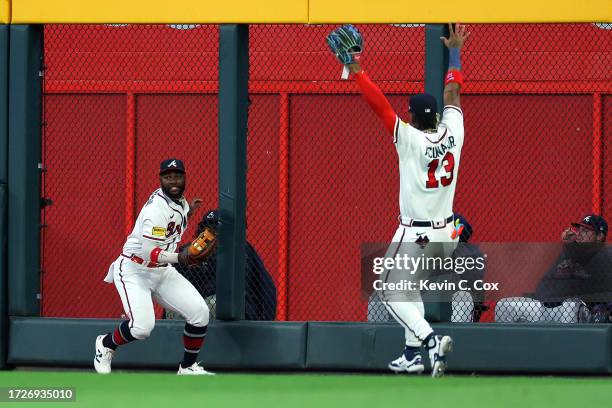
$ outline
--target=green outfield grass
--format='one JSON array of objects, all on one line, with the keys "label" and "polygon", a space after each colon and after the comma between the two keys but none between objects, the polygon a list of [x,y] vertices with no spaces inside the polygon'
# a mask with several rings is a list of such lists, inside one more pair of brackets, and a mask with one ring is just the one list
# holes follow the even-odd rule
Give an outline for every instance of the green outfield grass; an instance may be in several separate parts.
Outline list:
[{"label": "green outfield grass", "polygon": [[179,377],[170,373],[118,372],[108,376],[102,376],[87,372],[69,371],[59,372],[45,371],[0,372],[0,386],[37,387],[51,386],[76,388],[77,401],[70,403],[0,403],[0,407],[5,406],[28,407],[55,406],[78,407],[129,407],[133,408],[150,407],[178,408],[189,407],[286,407],[332,407],[341,408],[364,407],[447,407],[451,408],[468,407],[509,407],[514,408],[537,407],[564,407],[609,406],[612,396],[612,378],[507,377],[493,376],[450,376],[434,380],[425,375],[417,377],[395,375],[267,374],[219,374],[214,377]]}]

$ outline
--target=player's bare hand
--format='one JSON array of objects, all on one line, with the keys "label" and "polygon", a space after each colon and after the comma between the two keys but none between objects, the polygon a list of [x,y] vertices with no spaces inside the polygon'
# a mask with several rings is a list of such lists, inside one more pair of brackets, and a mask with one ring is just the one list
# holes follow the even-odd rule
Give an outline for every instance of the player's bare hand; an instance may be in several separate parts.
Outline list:
[{"label": "player's bare hand", "polygon": [[195,198],[189,203],[190,208],[188,213],[187,216],[188,219],[192,217],[196,210],[200,208],[202,206],[203,200],[200,198]]},{"label": "player's bare hand", "polygon": [[348,64],[347,66],[350,72],[354,74],[358,73],[362,71],[362,69],[359,62],[357,60],[356,62],[352,64]]},{"label": "player's bare hand", "polygon": [[448,48],[462,48],[470,33],[467,29],[465,25],[458,24],[454,25],[449,22],[449,37],[440,37],[444,44]]},{"label": "player's bare hand", "polygon": [[203,200],[200,198],[194,198],[190,203],[190,207],[191,209],[196,210],[202,206]]}]

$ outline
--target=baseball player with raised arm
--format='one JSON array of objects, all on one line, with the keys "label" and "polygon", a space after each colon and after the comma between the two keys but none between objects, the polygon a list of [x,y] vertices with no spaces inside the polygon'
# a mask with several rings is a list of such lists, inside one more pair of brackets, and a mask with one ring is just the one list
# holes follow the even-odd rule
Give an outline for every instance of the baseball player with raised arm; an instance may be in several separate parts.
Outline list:
[{"label": "baseball player with raised arm", "polygon": [[[185,168],[183,162],[177,159],[167,159],[160,164],[160,188],[153,192],[139,214],[133,230],[128,237],[121,254],[110,266],[105,282],[110,283],[114,282],[129,320],[124,321],[111,333],[98,336],[95,342],[94,368],[98,373],[107,374],[111,372],[111,361],[117,347],[133,341],[146,339],[154,328],[155,320],[153,301],[182,315],[186,321],[183,335],[184,357],[178,368],[178,375],[212,375],[198,364],[196,360],[206,334],[209,317],[209,309],[203,298],[187,279],[178,272],[171,264],[191,265],[196,264],[211,252],[215,242],[214,236],[203,240],[196,240],[181,253],[175,251],[188,224],[192,211],[201,205],[202,200],[194,199],[190,206],[183,195],[186,183]],[[192,247],[201,249],[198,254]]]},{"label": "baseball player with raised arm", "polygon": [[[428,256],[450,256],[456,245],[457,237],[453,238],[453,203],[464,136],[463,115],[460,103],[460,91],[463,81],[460,58],[460,51],[469,34],[463,25],[449,25],[450,38],[440,38],[449,50],[449,67],[445,81],[443,118],[438,122],[437,103],[434,96],[427,94],[413,95],[409,101],[410,123],[403,122],[395,112],[386,98],[361,67],[357,56],[362,51],[363,40],[355,27],[349,25],[341,27],[330,34],[327,40],[332,50],[353,75],[364,98],[382,122],[391,136],[399,157],[400,185],[399,203],[400,209],[399,225],[386,256],[395,257],[403,243],[416,243],[412,247],[441,248],[441,253],[429,253]],[[429,352],[433,377],[442,376],[446,369],[446,357],[453,347],[451,337],[436,335],[424,316],[424,306],[418,289],[407,292],[383,293],[383,302],[391,314],[405,329],[405,348],[403,354],[388,365],[391,370],[397,372],[420,373],[424,370],[420,349],[423,344]],[[393,274],[402,277],[399,270],[387,270],[385,279],[396,279]]]}]

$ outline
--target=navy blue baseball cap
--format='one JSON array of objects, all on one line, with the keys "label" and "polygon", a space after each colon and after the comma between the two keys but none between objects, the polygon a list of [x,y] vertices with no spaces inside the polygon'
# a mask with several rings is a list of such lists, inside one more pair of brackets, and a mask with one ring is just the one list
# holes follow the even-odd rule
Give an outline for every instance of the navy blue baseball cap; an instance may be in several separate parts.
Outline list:
[{"label": "navy blue baseball cap", "polygon": [[171,158],[161,162],[159,174],[161,175],[167,172],[174,171],[180,172],[181,173],[185,173],[185,169],[183,161],[178,159],[172,158]]},{"label": "navy blue baseball cap", "polygon": [[211,228],[216,230],[219,224],[219,213],[217,209],[210,209],[203,218],[198,224],[197,232],[193,235],[197,237],[205,228]]},{"label": "navy blue baseball cap", "polygon": [[426,93],[412,95],[409,100],[409,112],[419,117],[435,117],[437,110],[437,102],[434,96],[430,94]]},{"label": "navy blue baseball cap", "polygon": [[215,226],[219,223],[219,215],[218,210],[214,209],[213,210],[209,210],[204,217],[202,222],[208,225]]},{"label": "navy blue baseball cap", "polygon": [[571,224],[574,226],[582,226],[592,230],[598,233],[602,233],[607,236],[608,229],[608,225],[604,218],[599,215],[593,214],[589,214],[584,217],[581,221]]}]

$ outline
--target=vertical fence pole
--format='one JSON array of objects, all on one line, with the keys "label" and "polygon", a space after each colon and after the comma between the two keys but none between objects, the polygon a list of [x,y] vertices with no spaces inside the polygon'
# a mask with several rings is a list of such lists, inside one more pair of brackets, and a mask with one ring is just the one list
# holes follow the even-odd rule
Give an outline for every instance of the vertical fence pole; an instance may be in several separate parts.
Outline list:
[{"label": "vertical fence pole", "polygon": [[[434,95],[438,103],[438,109],[441,114],[443,108],[444,76],[448,67],[448,52],[439,37],[448,36],[448,29],[446,25],[440,24],[431,25],[427,24],[425,30],[425,92]],[[450,300],[450,296],[446,296],[439,292],[424,292],[423,295],[426,318],[430,321],[437,321],[441,322],[450,321],[452,313],[452,308]]]},{"label": "vertical fence pole", "polygon": [[8,93],[9,27],[8,25],[0,25],[0,62],[0,82],[0,370],[5,369],[8,352],[8,337],[7,266],[7,214],[6,201],[8,174]]},{"label": "vertical fence pole", "polygon": [[603,126],[602,119],[602,95],[599,93],[593,93],[593,165],[592,169],[593,175],[593,185],[592,208],[593,213],[598,214],[602,214],[603,198],[603,193],[602,195],[604,174],[603,161],[603,145],[602,130]]},{"label": "vertical fence pole", "polygon": [[439,38],[443,36],[448,36],[448,29],[447,25],[441,24],[427,24],[425,30],[425,92],[434,96],[438,102],[438,109],[442,113],[443,104],[444,77],[448,67],[448,53],[445,46]]},{"label": "vertical fence pole", "polygon": [[41,211],[40,170],[42,143],[41,136],[43,27],[35,25],[11,25],[10,31],[9,84],[9,136],[8,183],[9,187],[8,204],[8,218],[11,223],[11,239],[8,243],[9,262],[8,269],[8,286],[9,316],[36,316],[40,314],[39,288],[40,284],[40,215]]},{"label": "vertical fence pole", "polygon": [[279,128],[279,212],[278,235],[278,286],[277,290],[278,296],[277,315],[277,319],[281,321],[287,320],[288,316],[288,296],[287,273],[288,268],[289,212],[289,95],[285,92],[280,94],[280,104],[279,109],[280,113]]},{"label": "vertical fence pole", "polygon": [[9,41],[10,25],[0,25],[0,62],[0,89],[0,183],[8,183],[8,91],[9,81],[8,77],[9,71]]},{"label": "vertical fence pole", "polygon": [[220,26],[219,39],[219,210],[220,214],[219,241],[217,259],[217,296],[216,301],[217,317],[222,320],[244,320],[245,302],[245,256],[246,234],[246,180],[249,55],[249,26],[242,24],[225,24]]},{"label": "vertical fence pole", "polygon": [[125,185],[126,197],[124,218],[125,228],[125,236],[129,235],[134,224],[135,220],[135,194],[136,150],[136,125],[135,120],[136,116],[135,109],[135,96],[133,92],[128,92],[126,96],[126,136]]},{"label": "vertical fence pole", "polygon": [[0,370],[7,369],[9,327],[8,310],[8,303],[7,298],[8,292],[7,283],[8,285],[7,274],[7,234],[8,230],[7,221],[7,184],[0,182]]}]

